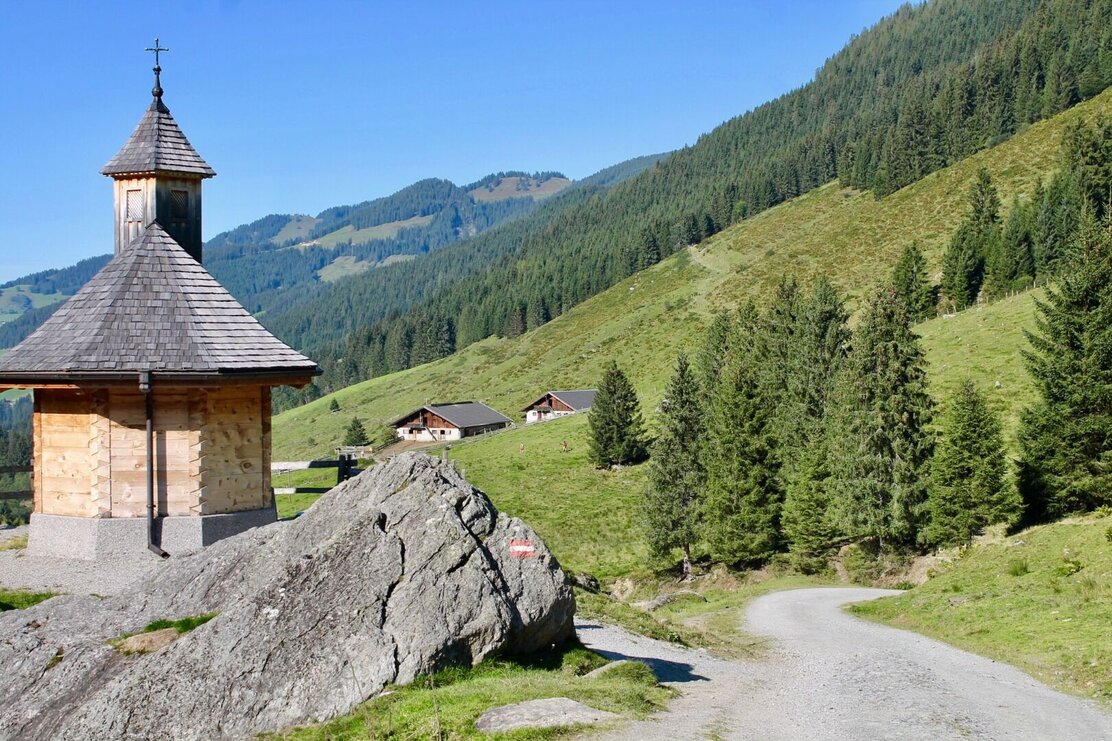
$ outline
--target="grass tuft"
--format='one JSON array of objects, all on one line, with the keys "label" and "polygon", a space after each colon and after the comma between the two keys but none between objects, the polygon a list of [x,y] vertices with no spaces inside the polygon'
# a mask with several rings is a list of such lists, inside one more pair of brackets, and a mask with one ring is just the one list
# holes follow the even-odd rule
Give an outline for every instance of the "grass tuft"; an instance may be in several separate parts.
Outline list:
[{"label": "grass tuft", "polygon": [[28,537],[24,535],[8,538],[0,542],[0,551],[17,550],[26,549],[28,542]]},{"label": "grass tuft", "polygon": [[169,620],[161,619],[153,621],[144,627],[139,633],[148,633],[169,628],[173,628],[180,634],[184,634],[206,623],[215,617],[218,613],[214,612],[212,613],[187,617],[176,620]]},{"label": "grass tuft", "polygon": [[24,590],[10,590],[0,588],[0,612],[4,612],[10,610],[24,609],[35,605],[57,594],[48,592],[35,592]]}]

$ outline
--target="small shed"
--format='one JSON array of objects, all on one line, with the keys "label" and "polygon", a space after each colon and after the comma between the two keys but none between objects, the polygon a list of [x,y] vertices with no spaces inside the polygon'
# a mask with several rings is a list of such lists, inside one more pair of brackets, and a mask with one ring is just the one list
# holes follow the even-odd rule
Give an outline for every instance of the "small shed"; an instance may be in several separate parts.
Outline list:
[{"label": "small shed", "polygon": [[543,421],[588,410],[592,407],[597,391],[593,389],[583,390],[549,391],[525,407],[521,411],[525,413],[525,420],[526,424]]},{"label": "small shed", "polygon": [[399,439],[410,441],[431,442],[456,440],[505,428],[512,424],[511,420],[487,405],[476,401],[465,401],[434,404],[423,406],[396,420],[392,424]]}]

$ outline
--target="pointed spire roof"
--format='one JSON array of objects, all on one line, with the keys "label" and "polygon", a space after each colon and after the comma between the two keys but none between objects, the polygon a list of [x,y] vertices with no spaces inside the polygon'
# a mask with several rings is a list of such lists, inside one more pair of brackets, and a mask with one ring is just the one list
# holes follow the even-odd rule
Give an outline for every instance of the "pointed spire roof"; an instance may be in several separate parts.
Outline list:
[{"label": "pointed spire roof", "polygon": [[101,170],[101,174],[108,176],[132,174],[176,173],[194,177],[207,178],[213,177],[216,173],[201,157],[190,143],[162,101],[162,89],[156,81],[153,101],[136,128],[122,148]]},{"label": "pointed spire roof", "polygon": [[317,364],[278,340],[241,306],[201,265],[186,253],[155,221],[31,335],[0,358],[0,382],[15,383],[132,380],[138,372],[149,370],[157,377],[185,380],[254,379],[303,379],[321,373]]}]

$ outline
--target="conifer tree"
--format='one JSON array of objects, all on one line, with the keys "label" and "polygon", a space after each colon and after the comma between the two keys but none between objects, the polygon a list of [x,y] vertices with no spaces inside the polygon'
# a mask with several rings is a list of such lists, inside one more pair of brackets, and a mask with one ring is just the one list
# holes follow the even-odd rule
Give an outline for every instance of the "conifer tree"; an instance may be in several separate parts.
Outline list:
[{"label": "conifer tree", "polygon": [[340,407],[337,399],[334,397],[330,400],[329,407],[329,412],[334,413],[340,411]]},{"label": "conifer tree", "polygon": [[932,466],[932,483],[928,499],[929,523],[923,533],[922,542],[937,546],[967,544],[974,535],[988,525],[1000,523],[1013,524],[1018,518],[1022,505],[1017,491],[1006,478],[1006,464],[1000,421],[970,380],[963,383],[943,422],[943,431]]},{"label": "conifer tree", "polygon": [[345,432],[343,443],[344,446],[363,446],[368,445],[370,441],[365,428],[359,418],[354,417]]},{"label": "conifer tree", "polygon": [[755,310],[750,306],[740,314],[734,338],[709,411],[705,459],[707,481],[704,510],[705,537],[715,556],[729,563],[761,561],[776,551],[780,543],[779,522],[782,497],[774,444],[772,410],[761,392],[755,353]]},{"label": "conifer tree", "polygon": [[876,538],[882,547],[913,544],[923,519],[933,442],[930,430],[933,403],[927,393],[923,354],[904,306],[889,288],[877,292],[866,307],[847,368],[841,376],[829,440],[831,445],[832,516],[842,536]]},{"label": "conifer tree", "polygon": [[684,577],[690,576],[692,548],[699,538],[699,512],[705,481],[701,451],[703,435],[702,399],[698,382],[686,356],[681,353],[659,409],[659,433],[652,445],[648,485],[645,492],[643,503],[649,546],[655,557],[664,558],[676,547],[682,551]]},{"label": "conifer tree", "polygon": [[893,270],[892,283],[897,296],[904,304],[913,322],[923,321],[934,315],[934,290],[930,283],[926,261],[918,242],[913,242],[905,247]]},{"label": "conifer tree", "polygon": [[850,338],[845,308],[833,285],[824,276],[801,307],[797,343],[798,366],[788,396],[793,400],[788,415],[794,422],[781,444],[785,498],[782,516],[783,528],[794,563],[805,572],[821,569],[824,563],[823,552],[835,538],[829,519],[829,470],[826,428],[835,380],[845,365]]},{"label": "conifer tree", "polygon": [[1090,211],[1084,211],[1079,238],[1069,250],[1068,267],[1062,271],[1057,286],[1049,290],[1045,301],[1037,302],[1036,332],[1026,334],[1033,350],[1026,354],[1027,366],[1041,399],[1023,412],[1019,437],[1022,451],[1019,480],[1028,513],[1035,519],[1088,510],[1112,503],[1112,291],[1112,225],[1097,223]]},{"label": "conifer tree", "polygon": [[640,404],[631,381],[612,360],[605,370],[589,415],[590,440],[589,449],[590,460],[599,468],[638,462],[645,457],[646,449]]},{"label": "conifer tree", "polygon": [[775,431],[778,436],[784,437],[784,427],[791,424],[788,408],[788,396],[796,370],[796,344],[801,297],[798,283],[794,277],[782,276],[778,283],[769,307],[760,318],[755,339],[756,355],[753,360],[758,371],[763,395],[773,411]]},{"label": "conifer tree", "polygon": [[984,277],[985,260],[996,250],[999,237],[999,198],[988,171],[981,168],[971,188],[969,198],[970,210],[964,222],[955,233],[943,258],[942,294],[957,311],[976,302]]},{"label": "conifer tree", "polygon": [[994,251],[989,254],[986,264],[985,291],[990,298],[999,298],[1011,291],[1028,287],[1034,278],[1035,270],[1031,220],[1031,209],[1021,204],[1016,197],[1012,202],[1008,217]]},{"label": "conifer tree", "polygon": [[728,353],[732,326],[732,317],[724,311],[716,314],[704,336],[703,342],[696,357],[695,369],[704,399],[704,408],[709,410],[709,403],[715,391],[721,371]]},{"label": "conifer tree", "polygon": [[967,222],[958,228],[944,254],[941,290],[947,306],[955,310],[960,310],[969,306],[976,300],[982,277],[983,261],[981,257],[981,243],[979,235]]}]

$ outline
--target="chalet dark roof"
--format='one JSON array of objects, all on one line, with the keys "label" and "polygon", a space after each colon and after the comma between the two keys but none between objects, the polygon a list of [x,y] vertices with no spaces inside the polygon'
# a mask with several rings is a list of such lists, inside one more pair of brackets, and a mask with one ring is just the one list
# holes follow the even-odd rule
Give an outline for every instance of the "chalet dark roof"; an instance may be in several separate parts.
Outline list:
[{"label": "chalet dark roof", "polygon": [[533,408],[540,402],[544,401],[547,396],[551,395],[568,405],[573,411],[583,411],[592,407],[597,391],[593,389],[587,390],[578,390],[550,391],[540,397],[522,409],[522,411],[527,411]]},{"label": "chalet dark roof", "polygon": [[102,168],[101,173],[110,176],[114,175],[165,172],[177,173],[195,177],[206,178],[213,177],[216,173],[200,156],[186,138],[160,97],[156,97],[135,130],[119,152]]},{"label": "chalet dark roof", "polygon": [[425,405],[392,422],[392,426],[399,426],[422,411],[426,410],[443,418],[459,428],[466,428],[511,423],[510,419],[488,406],[477,401],[467,401]]},{"label": "chalet dark roof", "polygon": [[144,369],[163,376],[212,379],[231,377],[285,378],[320,374],[318,365],[281,342],[252,317],[220,284],[155,222],[112,260],[29,337],[0,358],[0,382],[22,383],[55,379],[92,381],[131,377]]}]

